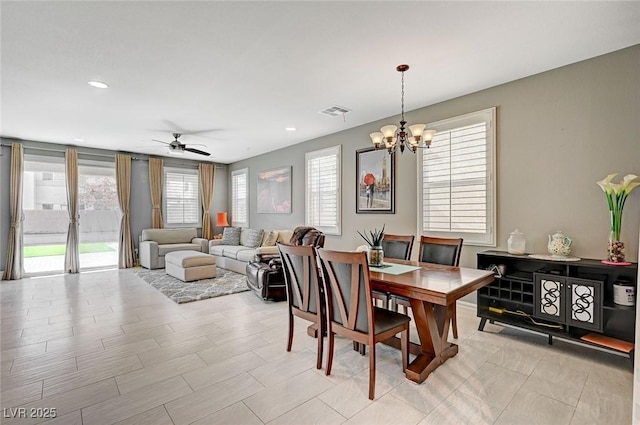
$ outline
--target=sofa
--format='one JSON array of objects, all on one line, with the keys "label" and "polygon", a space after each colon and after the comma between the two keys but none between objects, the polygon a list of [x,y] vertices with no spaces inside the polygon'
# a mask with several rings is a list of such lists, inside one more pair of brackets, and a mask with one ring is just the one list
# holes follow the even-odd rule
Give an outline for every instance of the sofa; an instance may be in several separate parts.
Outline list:
[{"label": "sofa", "polygon": [[[253,290],[255,294],[264,300],[272,299],[278,301],[286,299],[286,283],[283,268],[279,254],[274,257],[261,256],[246,265],[247,284],[249,288]],[[325,234],[313,227],[301,226],[295,228],[289,240],[284,244],[295,245],[308,245],[316,247],[324,247]]]},{"label": "sofa", "polygon": [[194,228],[175,228],[173,229],[144,229],[140,235],[139,244],[139,253],[140,265],[149,269],[154,269],[165,268],[165,255],[170,252],[189,250],[208,253],[208,240],[197,236],[197,230]]},{"label": "sofa", "polygon": [[235,232],[239,231],[239,239],[227,238],[227,235],[234,232],[233,228],[225,228],[223,232],[223,238],[211,240],[210,239],[208,253],[216,257],[216,266],[222,268],[246,275],[246,265],[251,262],[260,259],[267,261],[271,258],[279,257],[279,253],[277,248],[276,243],[288,243],[293,233],[293,230],[268,230],[245,228],[240,229],[236,228]]}]

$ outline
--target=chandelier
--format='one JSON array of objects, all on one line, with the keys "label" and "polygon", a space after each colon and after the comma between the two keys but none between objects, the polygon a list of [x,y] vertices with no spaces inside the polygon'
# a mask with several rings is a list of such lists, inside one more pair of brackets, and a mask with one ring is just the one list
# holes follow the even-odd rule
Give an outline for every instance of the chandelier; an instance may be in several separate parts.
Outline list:
[{"label": "chandelier", "polygon": [[401,73],[401,114],[400,127],[397,133],[398,127],[395,125],[387,125],[382,127],[379,132],[375,132],[370,134],[375,149],[386,148],[390,154],[394,153],[399,146],[401,153],[403,153],[406,147],[415,153],[420,146],[420,142],[424,142],[424,146],[428,148],[437,131],[430,129],[425,130],[426,124],[415,124],[408,127],[411,133],[410,137],[405,129],[406,121],[404,117],[404,74],[409,68],[408,64],[397,65],[396,70]]}]

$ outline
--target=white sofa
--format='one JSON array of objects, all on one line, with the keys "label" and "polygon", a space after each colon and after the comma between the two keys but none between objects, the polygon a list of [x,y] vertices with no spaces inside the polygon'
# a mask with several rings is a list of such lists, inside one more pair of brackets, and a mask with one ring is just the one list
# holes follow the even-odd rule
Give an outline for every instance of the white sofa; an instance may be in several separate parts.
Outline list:
[{"label": "white sofa", "polygon": [[165,256],[168,252],[189,250],[208,253],[208,240],[206,239],[197,237],[197,230],[194,228],[177,228],[173,229],[144,229],[140,237],[139,250],[140,265],[149,269],[165,268]]},{"label": "white sofa", "polygon": [[276,244],[277,243],[288,243],[293,233],[293,230],[276,230],[278,234],[277,240],[267,246],[264,246],[265,240],[270,231],[268,230],[264,231],[262,242],[260,246],[256,247],[246,246],[249,230],[248,228],[242,228],[240,235],[240,245],[223,245],[221,240],[209,240],[209,254],[216,256],[216,266],[246,275],[246,267],[247,263],[254,261],[260,256],[272,255],[273,256],[280,256]]}]

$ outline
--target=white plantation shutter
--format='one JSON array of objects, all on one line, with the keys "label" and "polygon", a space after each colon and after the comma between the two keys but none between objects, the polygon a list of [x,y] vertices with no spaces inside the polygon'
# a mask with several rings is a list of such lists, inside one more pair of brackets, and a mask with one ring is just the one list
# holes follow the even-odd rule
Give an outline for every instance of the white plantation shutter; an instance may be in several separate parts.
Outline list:
[{"label": "white plantation shutter", "polygon": [[333,147],[311,152],[305,153],[306,163],[306,225],[315,227],[327,234],[341,235],[340,216],[341,218],[340,193],[341,145]]},{"label": "white plantation shutter", "polygon": [[165,212],[164,216],[166,224],[170,226],[183,225],[198,226],[200,223],[201,211],[199,197],[199,188],[198,175],[196,170],[181,170],[165,169],[165,193],[164,200]]},{"label": "white plantation shutter", "polygon": [[438,130],[429,149],[423,149],[420,162],[421,178],[420,182],[419,223],[419,233],[447,237],[463,237],[466,244],[483,245],[495,245],[494,186],[493,176],[495,151],[495,134],[493,126],[495,109],[486,110],[438,123],[428,125]]},{"label": "white plantation shutter", "polygon": [[248,168],[237,170],[232,172],[232,201],[231,210],[232,226],[237,227],[248,227]]}]

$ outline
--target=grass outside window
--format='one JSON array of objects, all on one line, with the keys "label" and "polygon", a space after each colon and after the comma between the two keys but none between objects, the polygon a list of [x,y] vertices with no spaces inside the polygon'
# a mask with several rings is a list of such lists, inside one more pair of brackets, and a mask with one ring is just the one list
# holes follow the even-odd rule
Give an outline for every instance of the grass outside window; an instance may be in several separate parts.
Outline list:
[{"label": "grass outside window", "polygon": [[[34,257],[56,256],[65,254],[66,250],[66,245],[41,245],[37,246],[28,246],[24,247],[23,254],[25,258]],[[79,245],[80,254],[107,252],[115,251],[116,250],[105,243],[84,243]]]}]

